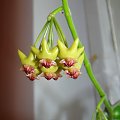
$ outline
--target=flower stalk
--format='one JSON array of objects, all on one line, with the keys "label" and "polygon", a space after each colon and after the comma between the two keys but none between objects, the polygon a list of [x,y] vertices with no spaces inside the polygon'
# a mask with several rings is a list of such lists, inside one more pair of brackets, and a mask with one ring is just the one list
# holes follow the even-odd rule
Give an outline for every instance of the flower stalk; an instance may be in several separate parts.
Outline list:
[{"label": "flower stalk", "polygon": [[[101,100],[103,96],[104,97],[105,97],[104,103],[106,107],[109,112],[110,115],[112,113],[112,109],[110,104],[108,100],[104,91],[95,77],[92,70],[91,65],[88,58],[87,57],[86,53],[85,52],[84,50],[84,65],[88,74],[89,77],[93,84],[95,88],[98,92],[100,96]],[[70,9],[68,4],[68,0],[62,0],[63,7],[65,16],[66,19],[70,30],[74,40],[78,38],[77,32],[74,25],[72,18]],[[80,40],[79,42],[79,47],[82,47],[83,46]]]}]

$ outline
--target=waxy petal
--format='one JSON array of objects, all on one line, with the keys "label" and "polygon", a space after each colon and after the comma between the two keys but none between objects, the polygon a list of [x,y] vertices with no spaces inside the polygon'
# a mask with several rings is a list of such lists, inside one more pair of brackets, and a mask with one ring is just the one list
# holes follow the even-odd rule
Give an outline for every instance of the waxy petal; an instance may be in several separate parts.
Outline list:
[{"label": "waxy petal", "polygon": [[74,67],[78,68],[76,69],[81,69],[82,63],[83,65],[84,57],[84,53],[78,58],[77,63],[74,64]]},{"label": "waxy petal", "polygon": [[27,57],[22,51],[18,50],[18,53],[21,63],[24,64],[24,61]]},{"label": "waxy petal", "polygon": [[52,72],[53,73],[57,71],[58,70],[58,66],[52,66],[49,68],[45,68],[43,65],[40,69],[42,70],[40,71],[47,73],[45,72],[49,73]]},{"label": "waxy petal", "polygon": [[58,57],[61,59],[70,58],[74,59],[78,59],[78,58],[83,51],[84,51],[84,47],[80,48],[78,48],[79,41],[78,37],[72,44],[70,48],[68,48],[59,40],[58,39],[58,44],[59,52]]},{"label": "waxy petal", "polygon": [[18,49],[18,54],[21,62],[23,66],[24,65],[28,65],[35,66],[36,64],[34,54],[33,52],[30,52],[28,56],[27,56],[22,52],[19,50]]},{"label": "waxy petal", "polygon": [[71,51],[76,52],[78,48],[79,39],[77,38],[72,44],[70,48],[68,49]]},{"label": "waxy petal", "polygon": [[31,47],[32,50],[36,55],[39,59],[50,59],[55,60],[58,54],[58,49],[59,48],[55,47],[51,49],[49,48],[46,40],[44,39],[43,38],[41,45],[41,49],[40,50],[34,47],[35,46]]},{"label": "waxy petal", "polygon": [[80,47],[82,48],[78,48],[77,53],[77,57],[79,57],[84,51],[84,47]]}]

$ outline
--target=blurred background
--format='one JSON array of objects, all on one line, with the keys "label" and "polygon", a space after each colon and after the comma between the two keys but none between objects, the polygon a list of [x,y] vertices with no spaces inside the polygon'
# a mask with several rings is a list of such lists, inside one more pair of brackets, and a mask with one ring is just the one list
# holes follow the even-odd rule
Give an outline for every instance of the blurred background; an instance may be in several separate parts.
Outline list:
[{"label": "blurred background", "polygon": [[[19,0],[6,0],[4,1],[0,0],[0,39],[1,45],[0,49],[1,53],[0,59],[1,63],[0,75],[0,120],[66,120],[90,120],[92,116],[93,111],[95,111],[95,107],[99,99],[98,95],[86,73],[84,66],[83,66],[81,71],[83,75],[76,80],[69,79],[65,76],[61,79],[57,81],[48,81],[44,79],[44,78],[38,81],[33,82],[29,81],[19,69],[21,65],[17,53],[18,48],[23,51],[27,54],[29,53],[30,47],[37,37],[43,26],[49,13],[56,8],[61,5],[61,0]],[[120,17],[120,1],[118,0],[68,0],[77,31],[80,38],[85,47],[85,49],[90,60],[95,74],[101,85],[105,91],[112,104],[113,104],[120,99],[120,94],[119,96],[120,88],[120,33],[120,23],[119,25]],[[64,17],[64,14],[60,14],[56,16],[64,32],[69,43],[71,44],[73,40]]]}]

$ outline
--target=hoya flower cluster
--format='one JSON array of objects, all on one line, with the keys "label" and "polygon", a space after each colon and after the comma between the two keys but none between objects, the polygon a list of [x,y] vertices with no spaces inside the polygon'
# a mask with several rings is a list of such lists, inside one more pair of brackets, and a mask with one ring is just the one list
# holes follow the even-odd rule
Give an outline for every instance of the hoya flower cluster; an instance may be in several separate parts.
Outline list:
[{"label": "hoya flower cluster", "polygon": [[23,53],[19,50],[18,49],[18,54],[20,58],[22,65],[21,70],[25,72],[26,76],[31,80],[39,79],[40,77],[44,77],[48,80],[52,79],[56,80],[61,77],[62,77],[61,72],[64,71],[70,78],[77,79],[80,74],[81,74],[80,69],[84,59],[84,47],[79,48],[78,46],[79,40],[80,39],[76,39],[69,48],[60,40],[57,41],[57,45],[54,47],[50,48],[46,39],[44,37],[41,42],[40,47],[38,48],[34,46],[31,47],[31,50],[28,56],[28,57]]}]

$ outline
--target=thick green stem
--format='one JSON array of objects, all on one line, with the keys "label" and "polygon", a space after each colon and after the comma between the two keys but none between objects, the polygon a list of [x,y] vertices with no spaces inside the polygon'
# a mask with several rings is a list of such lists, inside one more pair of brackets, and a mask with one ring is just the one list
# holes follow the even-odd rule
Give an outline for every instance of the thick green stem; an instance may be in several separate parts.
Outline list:
[{"label": "thick green stem", "polygon": [[[110,114],[111,114],[112,110],[111,106],[107,98],[105,93],[97,80],[94,75],[92,71],[91,65],[88,58],[87,57],[86,53],[85,52],[84,64],[87,72],[90,78],[90,79],[92,82],[94,86],[98,92],[100,96],[101,97],[105,97],[104,103]],[[63,7],[65,16],[70,30],[74,40],[78,38],[78,36],[73,22],[71,14],[69,7],[68,2],[67,0],[62,0]],[[79,47],[83,46],[81,42],[79,43]]]},{"label": "thick green stem", "polygon": [[59,7],[49,14],[47,20],[50,21],[52,17],[56,16],[55,15],[63,10],[63,9],[62,5],[61,7]]}]

